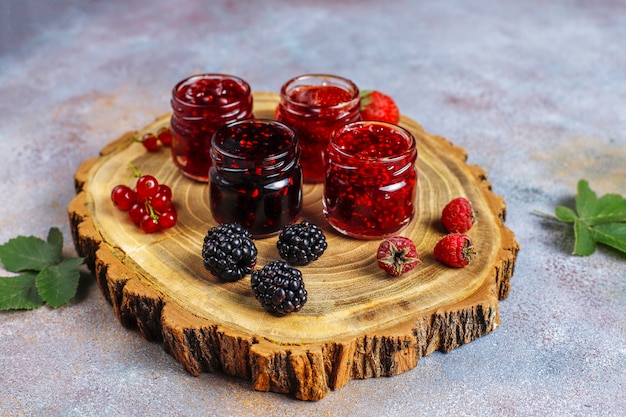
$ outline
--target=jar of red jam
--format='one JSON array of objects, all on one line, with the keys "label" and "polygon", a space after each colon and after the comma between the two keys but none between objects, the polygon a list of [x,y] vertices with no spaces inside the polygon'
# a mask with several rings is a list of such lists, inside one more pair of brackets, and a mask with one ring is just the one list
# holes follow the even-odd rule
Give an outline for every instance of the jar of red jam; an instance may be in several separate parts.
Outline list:
[{"label": "jar of red jam", "polygon": [[258,238],[270,236],[279,232],[285,225],[295,222],[299,215],[302,207],[302,171],[300,163],[300,150],[297,137],[288,126],[273,120],[249,119],[228,124],[217,132],[212,139],[209,197],[212,215],[218,223],[239,223],[250,231],[254,237]]},{"label": "jar of red jam", "polygon": [[171,149],[174,163],[184,175],[195,180],[207,182],[209,169],[211,164],[210,147],[212,137],[217,130],[229,122],[253,117],[252,107],[253,103],[250,86],[242,79],[234,76],[222,74],[203,74],[192,76],[179,82],[173,89],[171,103],[172,108],[171,127],[172,136]]},{"label": "jar of red jam", "polygon": [[301,149],[301,162],[303,170],[304,181],[310,183],[321,183],[324,179],[324,154],[333,131],[349,123],[361,120],[360,111],[360,95],[358,87],[350,80],[337,76],[321,74],[311,74],[297,77],[290,80],[282,86],[280,102],[276,114],[276,118],[294,129],[298,135]]},{"label": "jar of red jam", "polygon": [[338,130],[330,140],[327,155],[327,168],[324,185],[323,200],[323,211],[328,222],[338,231],[346,235],[361,239],[374,239],[393,235],[408,225],[414,215],[417,180],[416,162],[418,153],[414,136],[407,130],[399,126],[383,122],[362,121],[350,124]]}]

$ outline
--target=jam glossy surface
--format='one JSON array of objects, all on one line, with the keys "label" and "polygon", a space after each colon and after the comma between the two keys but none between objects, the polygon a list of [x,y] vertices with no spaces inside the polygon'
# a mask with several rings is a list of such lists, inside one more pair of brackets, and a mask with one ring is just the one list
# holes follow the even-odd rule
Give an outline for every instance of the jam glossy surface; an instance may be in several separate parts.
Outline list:
[{"label": "jam glossy surface", "polygon": [[[357,87],[347,80],[330,78],[330,82],[325,82],[323,77],[304,76],[301,84],[295,79],[284,85],[281,91],[281,100],[277,113],[277,119],[293,128],[298,133],[302,153],[301,160],[304,176],[306,182],[322,182],[324,178],[324,155],[330,138],[334,130],[348,123],[360,120],[359,105],[360,107],[359,91]],[[321,83],[318,85],[305,85],[308,81]]]},{"label": "jam glossy surface", "polygon": [[186,176],[201,181],[207,181],[209,168],[211,164],[210,153],[210,142],[213,135],[218,129],[229,122],[253,117],[252,110],[252,98],[249,85],[244,81],[236,77],[218,74],[205,74],[191,77],[182,81],[173,89],[171,102],[173,111],[171,122],[172,138],[172,155],[174,163]]},{"label": "jam glossy surface", "polygon": [[339,131],[331,141],[328,150],[328,166],[326,174],[323,200],[324,214],[331,225],[337,230],[349,236],[365,239],[373,239],[392,235],[403,228],[410,222],[414,215],[417,175],[415,164],[417,153],[413,136],[403,129],[393,125],[375,122],[365,122],[352,124]]},{"label": "jam glossy surface", "polygon": [[254,237],[265,237],[279,232],[284,225],[292,223],[298,218],[302,207],[302,172],[299,161],[299,150],[296,137],[291,129],[279,123],[271,121],[247,120],[229,125],[218,132],[213,139],[212,153],[213,165],[210,170],[210,206],[213,217],[219,223],[238,223],[250,230]]}]

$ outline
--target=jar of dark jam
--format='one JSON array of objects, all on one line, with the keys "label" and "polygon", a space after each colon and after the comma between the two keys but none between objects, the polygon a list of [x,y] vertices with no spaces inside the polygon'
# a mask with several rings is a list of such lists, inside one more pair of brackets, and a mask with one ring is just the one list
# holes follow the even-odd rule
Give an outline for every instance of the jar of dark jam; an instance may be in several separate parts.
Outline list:
[{"label": "jar of dark jam", "polygon": [[282,123],[272,120],[251,119],[231,123],[217,131],[212,139],[209,195],[211,211],[216,223],[239,223],[250,231],[254,237],[259,238],[270,236],[277,233],[286,225],[296,221],[302,208],[302,171],[300,163],[300,150],[297,137],[292,129]]},{"label": "jar of dark jam", "polygon": [[253,101],[250,86],[242,79],[234,76],[222,74],[203,74],[192,76],[179,82],[173,89],[171,103],[172,108],[171,127],[172,137],[171,150],[174,163],[184,175],[195,180],[207,182],[209,169],[211,164],[210,148],[211,138],[218,129],[230,122],[254,117],[252,109]]},{"label": "jar of dark jam", "polygon": [[349,123],[361,120],[360,111],[360,93],[358,88],[352,81],[338,76],[322,74],[301,75],[288,81],[281,88],[279,105],[276,114],[277,119],[294,129],[299,138],[304,181],[310,183],[321,183],[324,179],[324,154],[333,131]]},{"label": "jar of dark jam", "polygon": [[414,215],[417,180],[416,162],[418,153],[414,136],[403,127],[383,122],[363,121],[350,124],[338,130],[330,140],[327,155],[327,168],[324,185],[323,200],[323,211],[328,222],[338,231],[346,235],[361,239],[375,239],[393,235],[408,225]]}]

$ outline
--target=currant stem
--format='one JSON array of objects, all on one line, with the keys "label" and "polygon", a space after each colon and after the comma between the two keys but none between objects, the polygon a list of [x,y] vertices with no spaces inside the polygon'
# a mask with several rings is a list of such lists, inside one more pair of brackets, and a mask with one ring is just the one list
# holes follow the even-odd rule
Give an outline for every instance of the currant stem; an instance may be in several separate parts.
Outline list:
[{"label": "currant stem", "polygon": [[129,166],[133,171],[134,176],[137,178],[141,177],[142,175],[141,171],[131,162],[128,163]]},{"label": "currant stem", "polygon": [[152,206],[147,200],[145,203],[145,205],[146,207],[149,212],[150,217],[154,220],[158,221],[160,215]]},{"label": "currant stem", "polygon": [[551,214],[537,210],[533,210],[533,212],[532,213],[541,217],[542,217],[553,220],[560,221],[557,217]]}]

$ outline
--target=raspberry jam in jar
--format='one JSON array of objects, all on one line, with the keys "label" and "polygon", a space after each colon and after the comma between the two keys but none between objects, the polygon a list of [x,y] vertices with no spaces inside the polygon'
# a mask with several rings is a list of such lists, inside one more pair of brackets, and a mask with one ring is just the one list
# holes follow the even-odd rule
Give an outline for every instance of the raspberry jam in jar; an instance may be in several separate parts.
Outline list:
[{"label": "raspberry jam in jar", "polygon": [[212,140],[209,196],[212,215],[218,223],[239,223],[250,231],[255,238],[267,237],[277,233],[286,225],[294,222],[299,216],[302,206],[302,169],[299,161],[300,153],[297,137],[289,127],[279,122],[271,120],[250,119],[231,123],[220,129],[214,136]]},{"label": "raspberry jam in jar", "polygon": [[221,74],[203,74],[190,77],[181,81],[173,88],[171,103],[172,108],[171,127],[172,137],[171,150],[174,163],[184,175],[195,180],[207,182],[209,169],[211,164],[210,147],[212,135],[220,128],[229,122],[253,117],[252,108],[253,101],[250,86],[243,80],[237,77]]},{"label": "raspberry jam in jar", "polygon": [[310,74],[294,78],[284,84],[281,89],[281,98],[276,114],[277,119],[294,129],[298,135],[301,149],[301,161],[305,183],[321,183],[324,179],[324,154],[333,131],[346,124],[360,120],[360,95],[358,87],[351,81],[344,78],[331,75],[317,74]]},{"label": "raspberry jam in jar", "polygon": [[327,167],[324,185],[323,210],[327,221],[338,231],[346,235],[361,239],[373,239],[391,236],[401,230],[410,222],[414,215],[417,179],[417,150],[414,136],[403,127],[383,122],[363,121],[350,124],[337,131],[330,141],[327,156]]}]

